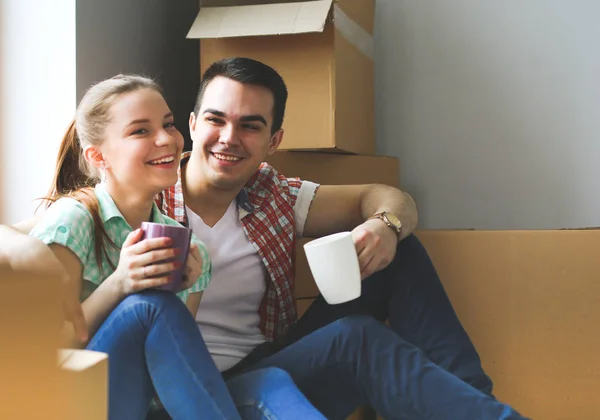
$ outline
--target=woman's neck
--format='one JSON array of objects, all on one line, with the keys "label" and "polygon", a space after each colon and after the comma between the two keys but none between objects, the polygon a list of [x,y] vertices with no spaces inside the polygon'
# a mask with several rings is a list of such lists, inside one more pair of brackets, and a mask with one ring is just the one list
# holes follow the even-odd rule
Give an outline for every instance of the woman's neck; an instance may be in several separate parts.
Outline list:
[{"label": "woman's neck", "polygon": [[131,190],[124,191],[112,185],[108,184],[106,186],[107,190],[113,199],[117,207],[125,219],[132,228],[134,230],[138,229],[141,225],[142,222],[150,220],[152,213],[154,194],[144,194],[140,192],[136,192]]}]

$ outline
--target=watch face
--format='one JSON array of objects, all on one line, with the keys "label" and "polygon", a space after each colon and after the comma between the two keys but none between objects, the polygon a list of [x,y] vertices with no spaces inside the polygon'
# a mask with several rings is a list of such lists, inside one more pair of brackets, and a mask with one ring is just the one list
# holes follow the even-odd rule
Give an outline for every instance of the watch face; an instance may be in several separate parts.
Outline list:
[{"label": "watch face", "polygon": [[398,229],[402,227],[402,225],[400,221],[394,214],[390,213],[385,213],[385,215],[391,224],[398,228]]}]

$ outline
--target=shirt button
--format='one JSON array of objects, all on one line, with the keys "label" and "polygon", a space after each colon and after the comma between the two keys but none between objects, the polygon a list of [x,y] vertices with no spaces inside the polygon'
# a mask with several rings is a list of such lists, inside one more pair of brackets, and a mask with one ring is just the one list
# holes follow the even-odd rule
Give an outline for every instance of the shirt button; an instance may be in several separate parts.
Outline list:
[{"label": "shirt button", "polygon": [[62,233],[66,233],[67,231],[66,227],[62,226],[61,225],[58,229],[59,232]]}]

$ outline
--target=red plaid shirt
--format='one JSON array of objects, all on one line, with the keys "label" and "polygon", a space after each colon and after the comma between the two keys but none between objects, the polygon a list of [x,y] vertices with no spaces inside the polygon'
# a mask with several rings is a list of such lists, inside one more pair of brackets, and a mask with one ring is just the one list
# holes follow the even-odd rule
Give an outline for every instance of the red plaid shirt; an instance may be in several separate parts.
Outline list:
[{"label": "red plaid shirt", "polygon": [[[266,163],[262,163],[258,170],[248,181],[237,197],[240,221],[247,236],[259,254],[268,274],[268,280],[265,294],[259,308],[260,326],[262,332],[268,340],[276,341],[282,338],[288,329],[297,319],[294,297],[295,271],[295,251],[296,237],[301,236],[310,204],[319,185],[293,178],[286,178]],[[177,183],[157,196],[156,203],[163,213],[185,225],[188,223],[180,175]],[[186,163],[190,155],[189,151],[183,155],[180,168]]]}]

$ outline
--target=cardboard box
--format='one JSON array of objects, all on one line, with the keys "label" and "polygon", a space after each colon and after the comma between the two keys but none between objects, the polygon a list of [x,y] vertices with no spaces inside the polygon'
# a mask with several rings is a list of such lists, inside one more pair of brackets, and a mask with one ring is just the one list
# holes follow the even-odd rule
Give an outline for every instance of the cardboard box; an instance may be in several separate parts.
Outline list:
[{"label": "cardboard box", "polygon": [[55,353],[60,344],[60,327],[62,322],[61,283],[64,270],[52,252],[42,242],[0,224],[0,334],[2,346],[0,361],[0,419],[59,419],[64,398],[60,391],[58,370],[56,364]]},{"label": "cardboard box", "polygon": [[484,367],[495,383],[495,393],[500,400],[509,403],[525,415],[535,419],[569,419],[594,420],[600,418],[600,407],[597,403],[600,378],[600,230],[559,230],[555,231],[421,231],[417,233],[430,255],[460,319],[480,353]]},{"label": "cardboard box", "polygon": [[67,420],[106,420],[108,416],[108,356],[104,353],[86,350],[64,349],[59,351],[58,358],[61,371],[62,388],[64,393],[69,396],[69,403],[66,405],[62,419]]},{"label": "cardboard box", "polygon": [[[417,235],[425,246],[458,315],[480,354],[484,368],[494,382],[494,392],[500,401],[508,403],[529,418],[553,420],[574,419],[595,420],[600,418],[597,392],[600,387],[600,304],[600,230],[510,231],[416,231]],[[304,313],[313,299],[297,299],[298,312]]]},{"label": "cardboard box", "polygon": [[58,281],[51,276],[34,278],[25,273],[10,273],[10,277],[0,268],[0,335],[2,343],[2,353],[0,360],[0,419],[59,419],[66,398],[61,392],[58,372],[54,356],[60,342],[59,331],[62,319]]},{"label": "cardboard box", "polygon": [[398,158],[383,156],[364,156],[323,153],[278,151],[273,155],[267,157],[266,161],[281,173],[288,177],[297,177],[326,185],[351,185],[376,183],[399,187],[400,177],[400,166]]},{"label": "cardboard box", "polygon": [[201,73],[214,61],[233,56],[241,56],[253,58],[272,66],[282,75],[288,87],[289,96],[284,123],[285,137],[283,148],[291,150],[325,150],[369,155],[375,153],[373,58],[373,35],[375,0],[330,0],[294,1],[290,0],[250,1],[204,0],[197,17],[188,34],[188,38],[200,39]]}]

